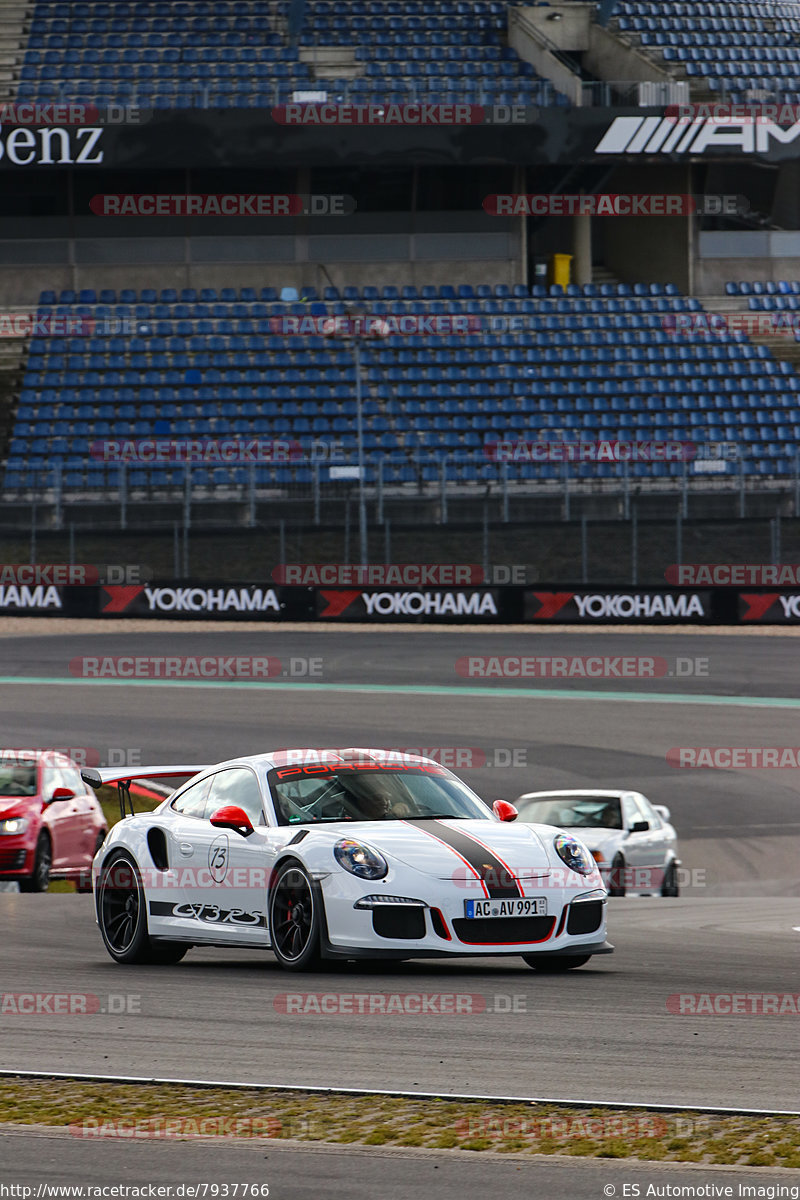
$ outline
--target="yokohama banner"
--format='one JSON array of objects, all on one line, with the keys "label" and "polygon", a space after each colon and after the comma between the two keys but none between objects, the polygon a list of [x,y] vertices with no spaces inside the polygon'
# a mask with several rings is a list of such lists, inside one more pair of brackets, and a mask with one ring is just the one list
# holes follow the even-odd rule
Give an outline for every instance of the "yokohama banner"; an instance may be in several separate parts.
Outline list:
[{"label": "yokohama banner", "polygon": [[278,588],[265,584],[245,584],[234,582],[204,582],[187,584],[173,582],[129,585],[107,585],[100,589],[99,615],[110,617],[147,617],[173,619],[229,620],[242,619],[262,621],[298,620],[306,621],[315,619],[313,590],[305,588]]},{"label": "yokohama banner", "polygon": [[765,590],[763,591],[743,591],[739,593],[739,619],[742,624],[765,623],[769,624],[800,623],[800,591],[796,590],[774,591]]},{"label": "yokohama banner", "polygon": [[450,586],[366,588],[291,586],[230,581],[179,581],[73,586],[5,584],[0,587],[0,616],[16,616],[221,621],[361,623],[368,624],[404,623],[413,624],[538,625],[711,625],[800,624],[800,591],[796,588],[626,588],[601,586],[572,588],[557,584],[535,586]]},{"label": "yokohama banner", "polygon": [[704,590],[611,589],[597,587],[578,590],[526,590],[524,609],[526,622],[585,624],[622,623],[692,624],[718,622],[727,622],[726,592]]},{"label": "yokohama banner", "polygon": [[317,615],[319,620],[379,622],[409,621],[417,623],[438,622],[488,624],[513,621],[515,617],[515,602],[520,588],[475,588],[434,588],[415,590],[398,588],[384,589],[329,589],[321,588],[317,590]]}]

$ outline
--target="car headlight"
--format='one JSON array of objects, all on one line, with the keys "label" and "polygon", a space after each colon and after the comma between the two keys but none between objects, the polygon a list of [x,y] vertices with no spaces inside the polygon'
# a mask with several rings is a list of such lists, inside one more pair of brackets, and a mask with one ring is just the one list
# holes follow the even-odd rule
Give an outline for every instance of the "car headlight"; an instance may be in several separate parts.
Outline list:
[{"label": "car headlight", "polygon": [[361,878],[368,879],[381,879],[388,873],[388,865],[383,857],[372,848],[352,839],[343,839],[334,845],[334,855],[338,863],[347,871]]},{"label": "car headlight", "polygon": [[0,821],[0,835],[16,835],[25,832],[28,826],[28,820],[25,818],[8,818]]},{"label": "car headlight", "polygon": [[595,861],[588,849],[574,836],[559,832],[554,839],[554,846],[558,855],[570,870],[582,875],[590,875],[597,869]]}]

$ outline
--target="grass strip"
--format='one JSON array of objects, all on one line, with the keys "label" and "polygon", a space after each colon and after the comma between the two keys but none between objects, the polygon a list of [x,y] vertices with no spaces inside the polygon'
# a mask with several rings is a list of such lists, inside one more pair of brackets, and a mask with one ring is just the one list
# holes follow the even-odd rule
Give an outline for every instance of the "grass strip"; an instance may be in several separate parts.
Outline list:
[{"label": "grass strip", "polygon": [[337,1094],[321,1095],[280,1091],[192,1087],[187,1085],[121,1084],[6,1078],[0,1090],[0,1123],[48,1125],[68,1129],[73,1137],[182,1140],[212,1137],[294,1139],[303,1142],[504,1152],[519,1154],[567,1154],[581,1157],[795,1168],[800,1167],[800,1117],[758,1117],[699,1114],[677,1110],[664,1114],[599,1106],[589,1109],[540,1104],[473,1102]]}]

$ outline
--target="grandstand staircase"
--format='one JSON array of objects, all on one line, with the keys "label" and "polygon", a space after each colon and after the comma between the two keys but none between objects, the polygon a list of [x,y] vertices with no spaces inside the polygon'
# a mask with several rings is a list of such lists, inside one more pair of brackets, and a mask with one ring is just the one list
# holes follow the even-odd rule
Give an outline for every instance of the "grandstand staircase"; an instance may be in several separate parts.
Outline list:
[{"label": "grandstand staircase", "polygon": [[363,68],[355,59],[355,49],[351,47],[314,46],[299,48],[298,55],[299,61],[310,65],[312,74],[316,80],[335,79],[354,79],[361,75]]},{"label": "grandstand staircase", "polygon": [[750,341],[756,345],[767,345],[774,359],[790,363],[796,373],[800,373],[800,344],[793,337],[785,336],[770,336],[750,335]]},{"label": "grandstand staircase", "polygon": [[408,465],[416,469],[418,485],[422,486],[422,472],[416,457],[420,447],[416,435],[397,428],[396,419],[396,414],[391,411],[391,401],[386,401],[379,391],[378,385],[373,381],[363,381],[364,398],[373,401],[377,408],[380,416],[386,420],[390,431],[396,437],[398,453],[404,456]]},{"label": "grandstand staircase", "polygon": [[14,100],[16,93],[16,87],[25,53],[24,49],[27,38],[27,31],[33,14],[34,4],[25,0],[0,0],[0,100]]},{"label": "grandstand staircase", "polygon": [[[322,45],[306,46],[297,45],[298,61],[309,65],[313,79],[323,81],[327,79],[348,80],[358,78],[363,72],[363,67],[356,59],[356,47],[347,45],[339,46]],[[270,16],[273,29],[288,43],[290,38],[288,21],[285,4],[270,5]],[[307,24],[313,20],[313,13],[308,13],[305,19]]]},{"label": "grandstand staircase", "polygon": [[[789,363],[798,374],[800,374],[800,343],[792,337],[779,335],[771,336],[767,335],[751,334],[748,340],[755,345],[764,345],[768,347],[773,358]],[[747,297],[739,296],[722,295],[705,297],[701,300],[704,310],[710,313],[731,313],[750,312]],[[786,316],[795,317],[798,315],[790,312]]]},{"label": "grandstand staircase", "polygon": [[591,281],[595,285],[609,284],[618,287],[622,280],[609,269],[604,266],[592,265],[592,277]]},{"label": "grandstand staircase", "polygon": [[659,71],[667,74],[675,83],[685,83],[688,88],[692,103],[718,103],[720,98],[719,93],[711,91],[704,80],[696,76],[689,79],[680,63],[666,60],[654,53],[655,47],[643,46],[637,32],[629,30],[619,30],[618,19],[613,17],[609,23],[609,29],[622,44],[629,46],[658,67]]},{"label": "grandstand staircase", "polygon": [[7,458],[20,393],[23,383],[27,358],[29,341],[21,339],[0,339],[0,462]]}]

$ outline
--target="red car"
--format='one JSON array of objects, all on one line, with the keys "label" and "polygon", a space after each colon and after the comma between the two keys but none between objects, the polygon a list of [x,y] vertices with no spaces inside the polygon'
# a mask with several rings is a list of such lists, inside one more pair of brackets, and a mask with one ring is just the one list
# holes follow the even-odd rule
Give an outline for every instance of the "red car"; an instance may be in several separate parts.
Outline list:
[{"label": "red car", "polygon": [[0,754],[0,882],[16,881],[23,892],[45,892],[52,878],[73,880],[80,891],[91,891],[91,863],[107,832],[107,822],[98,800],[82,781],[78,767],[66,756],[49,751],[5,751]]}]

